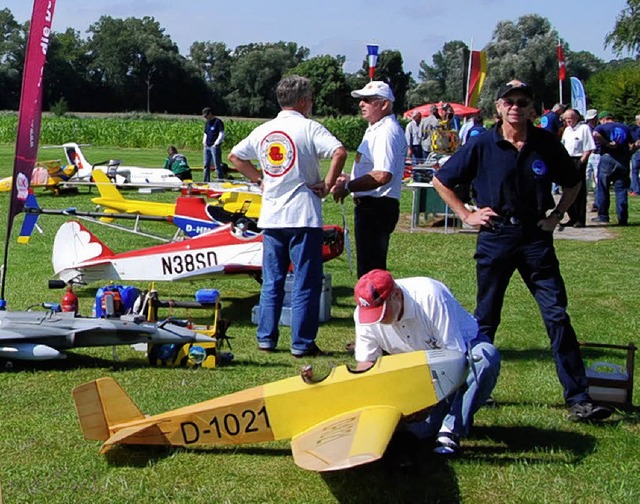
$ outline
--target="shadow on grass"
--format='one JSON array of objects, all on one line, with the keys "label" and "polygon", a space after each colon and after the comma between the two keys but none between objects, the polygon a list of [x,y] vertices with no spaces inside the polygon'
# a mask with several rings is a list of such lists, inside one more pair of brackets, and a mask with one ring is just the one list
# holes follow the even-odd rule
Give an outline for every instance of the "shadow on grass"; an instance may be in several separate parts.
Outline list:
[{"label": "shadow on grass", "polygon": [[144,368],[149,367],[149,363],[146,357],[134,358],[128,358],[124,360],[107,359],[71,352],[66,352],[67,358],[63,359],[40,361],[14,360],[0,359],[0,372],[19,372],[26,371],[30,372],[55,371],[64,371],[88,368],[96,368],[114,370],[123,370]]},{"label": "shadow on grass", "polygon": [[414,464],[408,468],[400,468],[389,459],[388,454],[379,461],[343,471],[321,473],[322,478],[337,501],[341,503],[417,503],[434,502],[451,504],[460,502],[460,495],[456,475],[447,458],[432,454],[430,444],[420,443],[418,448],[412,451],[411,458]]},{"label": "shadow on grass", "polygon": [[476,461],[480,460],[497,465],[506,465],[514,463],[540,464],[559,463],[557,464],[577,463],[593,452],[596,446],[596,438],[587,434],[551,429],[523,426],[478,426],[473,429],[472,438],[478,444],[464,452],[464,459]]},{"label": "shadow on grass", "polygon": [[175,454],[184,452],[195,455],[201,455],[209,457],[215,457],[216,455],[233,456],[233,454],[241,454],[259,457],[291,457],[291,450],[288,448],[270,448],[250,446],[250,447],[229,446],[219,447],[199,447],[196,449],[190,449],[181,447],[163,446],[128,445],[118,445],[111,448],[105,455],[106,460],[109,465],[116,467],[146,467]]}]

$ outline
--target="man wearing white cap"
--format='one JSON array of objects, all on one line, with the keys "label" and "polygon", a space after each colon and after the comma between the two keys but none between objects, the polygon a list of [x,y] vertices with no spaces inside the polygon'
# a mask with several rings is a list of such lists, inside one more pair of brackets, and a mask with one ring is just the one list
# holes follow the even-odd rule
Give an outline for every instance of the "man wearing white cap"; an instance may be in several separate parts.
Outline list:
[{"label": "man wearing white cap", "polygon": [[394,94],[387,83],[380,81],[371,81],[364,88],[351,92],[353,98],[358,98],[362,116],[369,124],[362,141],[358,148],[351,175],[342,175],[332,190],[336,201],[343,201],[348,194],[353,193],[355,207],[354,220],[357,260],[357,271],[358,277],[375,268],[385,269],[390,236],[396,226],[399,216],[399,203],[407,144],[403,130],[393,114]]},{"label": "man wearing white cap", "polygon": [[408,430],[419,437],[436,437],[435,453],[452,454],[459,450],[459,438],[468,433],[473,421],[473,415],[488,399],[498,378],[500,367],[500,355],[487,338],[478,337],[478,325],[474,318],[460,304],[445,285],[431,278],[419,277],[394,280],[388,271],[376,269],[361,277],[354,289],[354,295],[357,306],[354,316],[356,327],[355,357],[360,371],[369,368],[382,353],[394,354],[431,349],[448,349],[471,353],[473,360],[473,370],[469,372],[466,384],[450,398],[436,406],[425,421],[408,424]]}]

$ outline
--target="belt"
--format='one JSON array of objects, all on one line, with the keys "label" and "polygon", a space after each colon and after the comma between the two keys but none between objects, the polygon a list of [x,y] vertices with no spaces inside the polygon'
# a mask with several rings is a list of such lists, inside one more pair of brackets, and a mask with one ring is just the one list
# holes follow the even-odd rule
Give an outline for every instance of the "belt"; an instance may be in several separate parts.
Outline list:
[{"label": "belt", "polygon": [[384,197],[361,196],[363,197],[354,197],[353,200],[355,205],[359,205],[365,203],[375,204],[376,203],[385,204],[383,203],[394,201],[399,201],[395,198],[383,196]]},{"label": "belt", "polygon": [[525,221],[516,216],[491,216],[491,223],[495,225],[495,224],[502,225],[512,225],[516,226],[524,224]]}]

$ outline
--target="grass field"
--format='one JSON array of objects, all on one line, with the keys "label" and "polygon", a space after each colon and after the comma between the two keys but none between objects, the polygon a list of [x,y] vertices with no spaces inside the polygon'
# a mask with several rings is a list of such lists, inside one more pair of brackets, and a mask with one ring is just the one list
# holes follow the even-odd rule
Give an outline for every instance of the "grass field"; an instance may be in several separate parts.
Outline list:
[{"label": "grass field", "polygon": [[[248,502],[355,503],[401,502],[538,503],[636,503],[640,501],[640,440],[637,411],[619,412],[601,426],[568,422],[546,335],[535,303],[520,279],[514,277],[508,290],[497,342],[503,357],[502,372],[494,394],[499,407],[479,410],[472,435],[464,441],[463,455],[451,461],[435,457],[426,446],[416,447],[417,467],[405,472],[390,467],[383,461],[352,470],[324,475],[307,472],[294,465],[288,442],[204,449],[115,449],[106,457],[98,454],[99,443],[83,440],[71,398],[72,387],[99,377],[112,376],[118,380],[144,412],[152,414],[296,374],[301,364],[288,354],[289,328],[282,328],[280,352],[269,356],[258,352],[249,313],[258,300],[259,285],[249,278],[157,286],[164,298],[189,299],[197,288],[214,286],[222,291],[223,315],[233,321],[230,331],[235,359],[231,365],[210,370],[149,368],[141,353],[119,346],[119,363],[114,361],[111,349],[78,349],[65,361],[27,365],[0,363],[0,489],[5,503],[70,503],[191,502],[240,503]],[[629,228],[611,228],[613,238],[599,241],[555,240],[569,295],[569,310],[580,340],[619,344],[638,343],[640,294],[639,281],[640,200],[631,198]],[[401,223],[392,238],[389,267],[396,276],[429,275],[446,283],[466,308],[473,311],[475,298],[474,235],[470,233],[409,232],[410,193],[403,195]],[[62,291],[47,291],[46,280],[52,277],[51,244],[61,217],[41,218],[44,235],[36,235],[26,247],[11,243],[6,296],[10,309],[19,310],[37,302],[60,299]],[[313,362],[319,373],[333,365],[354,362],[342,349],[353,338],[352,291],[355,279],[344,256],[325,265],[333,280],[333,319],[321,326],[317,343],[335,355]],[[91,147],[86,154],[90,160],[118,158],[128,165],[161,166],[165,151]],[[118,252],[153,243],[149,240],[91,225],[87,226]],[[40,205],[50,208],[76,207],[92,211],[89,195],[59,197],[43,194]],[[10,174],[12,164],[13,145],[0,145],[0,177]],[[81,313],[89,315],[96,284],[78,291]],[[326,201],[324,209],[326,223],[343,223],[339,206]],[[620,354],[592,351],[586,355],[588,361],[601,360],[622,364]],[[353,225],[351,202],[344,206],[349,226]],[[0,193],[0,206],[5,216],[9,197]],[[199,164],[199,152],[187,152],[194,165]],[[152,197],[169,200],[176,195],[167,193]],[[59,157],[45,150],[42,159]]]}]

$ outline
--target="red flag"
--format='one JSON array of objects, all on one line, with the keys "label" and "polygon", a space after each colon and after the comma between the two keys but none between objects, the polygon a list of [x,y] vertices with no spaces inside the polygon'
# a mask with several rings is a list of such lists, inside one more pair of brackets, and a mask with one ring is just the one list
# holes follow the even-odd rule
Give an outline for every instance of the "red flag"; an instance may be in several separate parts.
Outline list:
[{"label": "red flag", "polygon": [[559,71],[559,80],[564,81],[566,78],[566,72],[565,61],[562,47],[560,43],[558,41],[557,50],[558,61]]}]

